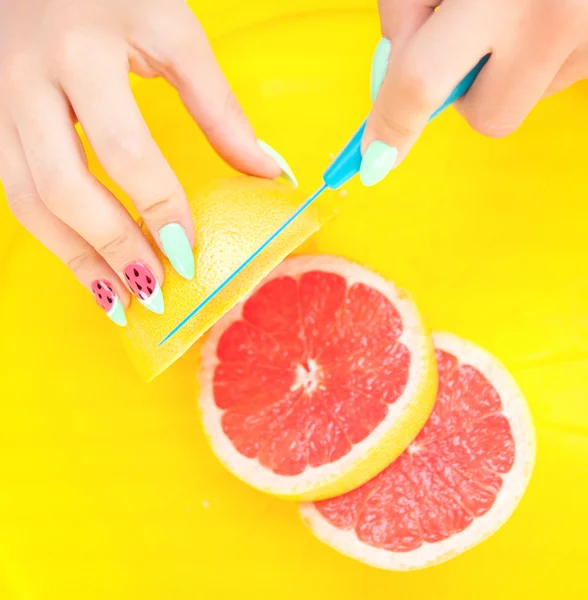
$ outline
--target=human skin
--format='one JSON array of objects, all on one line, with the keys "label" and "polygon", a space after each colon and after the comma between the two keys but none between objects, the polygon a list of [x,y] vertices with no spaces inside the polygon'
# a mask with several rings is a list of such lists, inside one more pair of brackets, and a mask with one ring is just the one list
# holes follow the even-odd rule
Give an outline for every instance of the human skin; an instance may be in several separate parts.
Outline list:
[{"label": "human skin", "polygon": [[361,176],[368,185],[376,183],[403,160],[427,123],[430,116],[462,78],[487,54],[491,54],[490,59],[467,94],[456,103],[456,108],[476,131],[491,137],[506,136],[517,129],[536,103],[543,97],[565,88],[588,75],[588,0],[443,0],[379,0],[382,36],[390,41],[388,54],[381,49],[379,61],[374,61],[380,86],[366,129],[362,146],[364,153]]},{"label": "human skin", "polygon": [[[0,175],[10,207],[17,218],[39,240],[69,266],[81,283],[94,293],[99,304],[107,311],[116,306],[111,318],[120,325],[125,324],[124,309],[130,301],[130,290],[153,312],[163,311],[163,297],[146,302],[145,294],[160,294],[164,276],[163,266],[140,229],[119,201],[89,171],[75,125],[79,120],[101,164],[112,179],[129,195],[149,230],[177,271],[187,279],[193,278],[194,225],[183,188],[152,137],[131,93],[128,75],[132,72],[144,77],[162,76],[178,91],[185,106],[220,156],[238,171],[272,179],[283,173],[284,161],[270,147],[258,141],[218,65],[199,22],[184,0],[0,0]],[[144,282],[154,278],[159,285],[142,295],[127,275],[137,271]]]}]

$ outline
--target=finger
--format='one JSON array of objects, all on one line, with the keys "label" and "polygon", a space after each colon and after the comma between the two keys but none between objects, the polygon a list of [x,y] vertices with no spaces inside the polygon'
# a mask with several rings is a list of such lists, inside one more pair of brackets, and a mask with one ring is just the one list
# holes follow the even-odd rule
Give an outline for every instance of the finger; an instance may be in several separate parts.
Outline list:
[{"label": "finger", "polygon": [[222,158],[237,170],[261,177],[273,178],[283,175],[295,186],[296,180],[291,169],[280,155],[266,144],[259,144],[252,127],[232,91],[215,58],[204,31],[187,4],[180,3],[159,16],[158,23],[152,24],[148,39],[156,40],[148,50],[152,60],[156,60],[160,71],[179,92],[183,102],[211,144]]},{"label": "finger", "polygon": [[436,0],[378,0],[382,37],[376,48],[372,61],[370,80],[370,96],[373,104],[386,76],[391,51],[399,53],[410,38],[426,21],[432,13],[437,4]]},{"label": "finger", "polygon": [[548,96],[559,92],[579,81],[588,78],[588,44],[584,44],[575,50],[561,67],[545,93],[544,96]]},{"label": "finger", "polygon": [[441,0],[378,0],[378,6],[381,24],[381,30],[384,37],[393,42],[395,48],[402,47],[407,39],[411,37],[428,19],[432,14],[437,6],[441,4]]},{"label": "finger", "polygon": [[[163,280],[163,267],[138,226],[114,196],[89,173],[79,146],[79,140],[71,120],[69,106],[63,94],[52,85],[41,83],[35,88],[28,89],[26,94],[19,94],[18,102],[10,97],[10,106],[36,188],[42,200],[49,210],[95,248],[143,304],[152,311],[159,313],[163,312],[163,298],[160,287]],[[144,284],[146,276],[152,281],[149,294],[136,286]],[[133,277],[134,270],[139,271],[140,276]]]},{"label": "finger", "polygon": [[418,137],[436,108],[440,106],[463,77],[479,62],[480,58],[489,52],[492,35],[492,23],[485,3],[454,2],[445,4],[431,16],[413,36],[403,49],[392,54],[386,77],[368,121],[362,144],[364,154],[360,174],[365,185],[372,185],[378,182],[397,164],[402,160]]},{"label": "finger", "polygon": [[179,181],[154,140],[138,108],[130,89],[126,48],[95,48],[89,43],[61,78],[64,89],[81,124],[98,158],[108,174],[131,198],[153,236],[178,273],[186,279],[194,278],[194,259],[192,249],[194,242],[194,226],[186,196]]},{"label": "finger", "polygon": [[533,27],[534,32],[532,36],[523,34],[517,38],[513,46],[494,48],[492,58],[476,80],[466,96],[456,103],[456,107],[474,129],[484,135],[497,138],[506,136],[518,129],[534,106],[546,93],[561,67],[571,52],[570,43],[563,37],[550,40],[548,52],[544,47],[545,36],[537,35],[537,29]]},{"label": "finger", "polygon": [[126,325],[125,308],[129,301],[129,293],[118,277],[102,257],[84,240],[49,211],[39,197],[29,170],[18,134],[6,115],[0,114],[0,175],[8,203],[14,215],[28,231],[70,268],[79,281],[94,294],[96,301],[112,321],[121,326]]}]

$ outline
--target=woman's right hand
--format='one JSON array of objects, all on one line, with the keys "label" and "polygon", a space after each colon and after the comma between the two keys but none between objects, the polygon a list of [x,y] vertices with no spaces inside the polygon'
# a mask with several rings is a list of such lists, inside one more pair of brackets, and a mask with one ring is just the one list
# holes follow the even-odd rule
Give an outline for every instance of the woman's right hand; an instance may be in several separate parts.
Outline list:
[{"label": "woman's right hand", "polygon": [[456,102],[456,108],[477,132],[493,137],[502,137],[515,131],[540,99],[588,76],[588,0],[379,0],[382,34],[374,59],[372,71],[372,94],[374,105],[362,140],[363,158],[360,175],[365,185],[375,185],[402,161],[418,138],[434,110],[439,107],[462,78],[487,54],[492,55],[467,94]]}]

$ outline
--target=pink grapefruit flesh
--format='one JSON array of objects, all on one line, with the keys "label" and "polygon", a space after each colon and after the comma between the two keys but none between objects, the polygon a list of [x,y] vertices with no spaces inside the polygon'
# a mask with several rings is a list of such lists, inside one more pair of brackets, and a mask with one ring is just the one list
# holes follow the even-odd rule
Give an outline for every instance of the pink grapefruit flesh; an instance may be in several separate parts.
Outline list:
[{"label": "pink grapefruit flesh", "polygon": [[422,430],[402,455],[377,476],[362,486],[339,497],[301,506],[303,517],[316,536],[343,553],[372,565],[393,570],[419,568],[441,562],[464,551],[493,533],[511,515],[525,489],[534,463],[534,432],[527,406],[514,381],[497,361],[486,352],[469,343],[448,334],[438,334],[434,337],[439,374],[438,395],[432,414]]},{"label": "pink grapefruit flesh", "polygon": [[216,454],[235,474],[255,487],[280,495],[308,499],[336,494],[366,481],[396,457],[417,434],[431,411],[436,391],[436,372],[431,342],[412,300],[403,292],[370,271],[333,256],[291,258],[270,275],[248,299],[216,324],[203,348],[203,369],[200,401],[206,429]]}]

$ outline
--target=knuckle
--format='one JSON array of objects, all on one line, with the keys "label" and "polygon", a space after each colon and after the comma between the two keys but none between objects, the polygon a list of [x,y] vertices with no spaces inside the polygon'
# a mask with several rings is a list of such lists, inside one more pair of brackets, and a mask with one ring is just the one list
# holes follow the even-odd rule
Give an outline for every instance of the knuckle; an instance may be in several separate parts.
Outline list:
[{"label": "knuckle", "polygon": [[134,130],[125,130],[110,128],[103,132],[101,146],[103,158],[103,162],[106,168],[115,176],[144,165],[151,154],[152,139]]},{"label": "knuckle", "polygon": [[76,275],[78,275],[89,269],[94,264],[95,258],[94,250],[90,247],[83,249],[65,261],[66,266]]},{"label": "knuckle", "polygon": [[171,200],[177,194],[172,194],[172,195],[163,199],[153,202],[142,208],[141,213],[146,223],[160,223],[170,221],[170,218],[173,204]]},{"label": "knuckle", "polygon": [[69,202],[80,196],[80,193],[83,188],[80,178],[64,169],[57,167],[49,167],[37,173],[36,178],[36,184],[40,197],[47,208],[57,215],[61,212],[60,208],[69,206]]},{"label": "knuckle", "polygon": [[125,249],[130,246],[131,238],[130,234],[126,232],[118,232],[112,237],[99,243],[96,247],[97,252],[105,258],[109,262],[116,257],[125,253]]},{"label": "knuckle", "polygon": [[415,129],[408,124],[403,122],[402,121],[391,105],[382,110],[377,113],[377,118],[379,122],[376,127],[380,130],[384,130],[388,135],[392,135],[395,138],[410,138],[418,133]]},{"label": "knuckle", "polygon": [[376,112],[380,127],[388,132],[392,137],[411,138],[418,134],[436,105],[434,91],[430,85],[431,77],[427,72],[427,68],[421,60],[414,59],[409,55],[405,53],[394,66],[387,81],[382,88],[382,92],[376,101]]},{"label": "knuckle", "polygon": [[40,200],[35,189],[27,187],[19,188],[15,188],[5,187],[5,192],[8,204],[11,211],[14,216],[21,224],[26,225],[34,214]]},{"label": "knuckle", "polygon": [[432,79],[431,75],[427,72],[427,67],[422,61],[407,56],[401,63],[398,69],[397,78],[398,92],[402,98],[408,99],[415,110],[422,111],[430,111],[435,105],[435,99],[430,82]]}]

